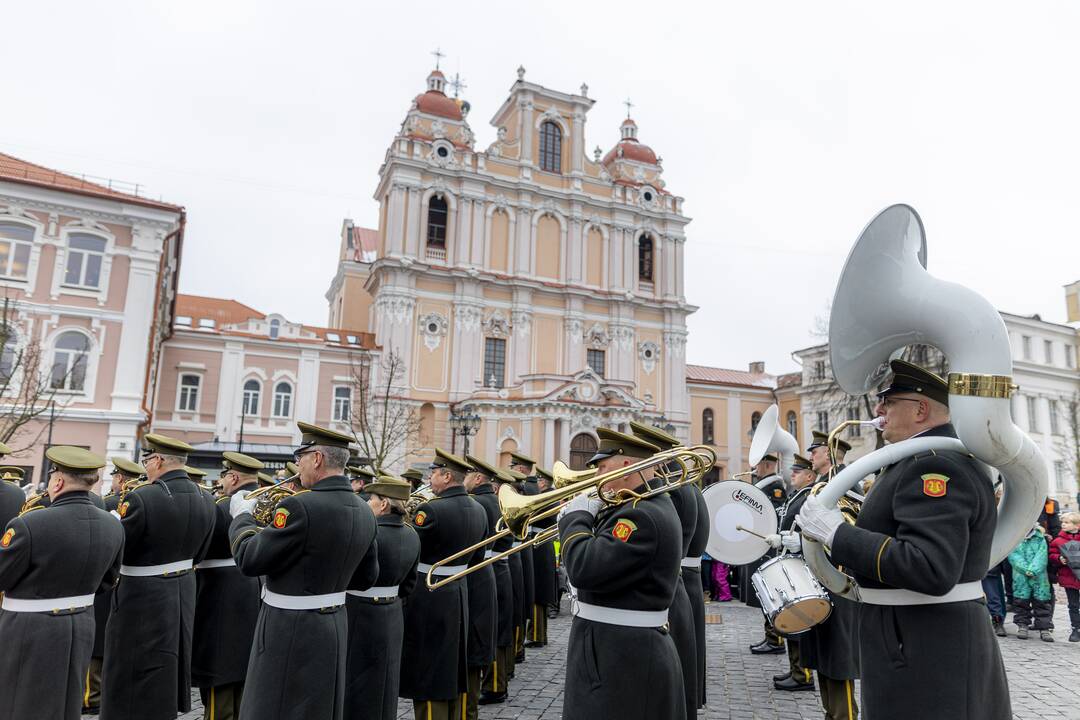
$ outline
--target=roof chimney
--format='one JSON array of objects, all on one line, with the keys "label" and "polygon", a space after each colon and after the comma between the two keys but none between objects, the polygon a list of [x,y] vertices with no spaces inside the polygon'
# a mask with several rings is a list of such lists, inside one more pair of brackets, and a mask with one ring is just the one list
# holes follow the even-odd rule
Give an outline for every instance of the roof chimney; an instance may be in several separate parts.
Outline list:
[{"label": "roof chimney", "polygon": [[752,374],[765,374],[765,361],[754,361],[749,363],[749,372]]}]

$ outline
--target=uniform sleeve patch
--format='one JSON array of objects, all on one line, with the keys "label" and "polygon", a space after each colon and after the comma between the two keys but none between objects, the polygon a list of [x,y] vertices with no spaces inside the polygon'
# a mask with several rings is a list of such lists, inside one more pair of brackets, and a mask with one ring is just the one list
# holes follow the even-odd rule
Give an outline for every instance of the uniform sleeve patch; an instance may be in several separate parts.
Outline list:
[{"label": "uniform sleeve patch", "polygon": [[0,539],[0,548],[6,548],[10,545],[13,538],[15,534],[15,528],[9,528],[3,535]]},{"label": "uniform sleeve patch", "polygon": [[773,492],[774,497],[780,498],[782,495],[783,490],[779,488],[775,488]]},{"label": "uniform sleeve patch", "polygon": [[287,508],[277,508],[274,514],[272,522],[273,526],[278,529],[285,528],[290,512]]},{"label": "uniform sleeve patch", "polygon": [[118,506],[117,511],[121,518],[125,517],[129,508],[129,502],[125,501]]},{"label": "uniform sleeve patch", "polygon": [[620,519],[612,529],[612,535],[617,539],[625,543],[629,540],[633,532],[637,530],[637,526],[633,521],[625,519]]},{"label": "uniform sleeve patch", "polygon": [[426,520],[427,516],[425,511],[420,511],[414,516],[413,523],[416,526],[423,526]]},{"label": "uniform sleeve patch", "polygon": [[945,496],[947,492],[947,483],[950,477],[940,474],[933,473],[929,474],[925,474],[921,476],[923,483],[923,493],[928,496],[936,498]]}]

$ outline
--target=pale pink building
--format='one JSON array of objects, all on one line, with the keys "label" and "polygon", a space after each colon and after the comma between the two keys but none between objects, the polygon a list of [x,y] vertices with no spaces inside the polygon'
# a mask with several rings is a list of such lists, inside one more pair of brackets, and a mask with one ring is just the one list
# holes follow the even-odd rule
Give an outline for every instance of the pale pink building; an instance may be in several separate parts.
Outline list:
[{"label": "pale pink building", "polygon": [[[39,481],[46,440],[51,433],[52,444],[82,445],[97,453],[133,457],[138,438],[151,413],[144,399],[153,395],[158,352],[170,326],[185,219],[183,207],[140,197],[135,187],[119,189],[113,184],[90,182],[0,153],[0,291],[8,302],[6,341],[0,371],[9,372],[13,359],[37,352],[48,392],[36,396],[40,407],[54,402],[54,412],[47,411],[15,433],[7,442],[18,451],[8,461],[24,466]],[[0,429],[11,426],[12,406],[18,403],[17,383],[27,382],[16,369],[0,415]]]}]

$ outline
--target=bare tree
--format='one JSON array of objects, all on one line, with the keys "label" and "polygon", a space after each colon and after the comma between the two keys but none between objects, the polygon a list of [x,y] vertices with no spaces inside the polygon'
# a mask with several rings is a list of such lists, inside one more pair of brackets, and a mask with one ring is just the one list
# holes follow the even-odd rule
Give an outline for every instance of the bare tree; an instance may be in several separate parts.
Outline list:
[{"label": "bare tree", "polygon": [[1061,403],[1061,410],[1064,422],[1064,434],[1056,442],[1059,451],[1064,459],[1073,469],[1073,476],[1080,491],[1080,392],[1075,392],[1070,398]]},{"label": "bare tree", "polygon": [[17,302],[5,296],[0,305],[0,441],[10,445],[15,455],[37,444],[47,428],[46,418],[54,420],[67,405],[68,396],[62,392],[77,378],[80,384],[85,379],[86,363],[85,355],[68,367],[45,368],[45,353],[40,341],[31,337],[22,338],[20,334]]},{"label": "bare tree", "polygon": [[388,350],[374,366],[369,355],[350,358],[352,397],[349,412],[348,422],[361,453],[378,469],[392,465],[406,456],[412,441],[420,432],[421,420],[414,403],[405,398],[401,390],[404,385],[405,364],[397,353]]}]

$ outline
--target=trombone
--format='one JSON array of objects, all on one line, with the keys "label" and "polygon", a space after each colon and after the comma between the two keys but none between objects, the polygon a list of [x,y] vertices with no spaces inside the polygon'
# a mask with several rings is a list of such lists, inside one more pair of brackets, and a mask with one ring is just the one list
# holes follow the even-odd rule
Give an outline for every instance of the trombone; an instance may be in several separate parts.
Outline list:
[{"label": "trombone", "polygon": [[[610,506],[652,497],[692,482],[699,482],[715,463],[715,453],[706,446],[672,448],[630,465],[601,475],[594,470],[572,471],[563,462],[557,462],[552,471],[555,489],[538,495],[522,495],[506,484],[498,492],[501,516],[499,523],[502,527],[496,533],[433,564],[425,576],[428,589],[436,589],[514,554],[555,539],[559,531],[557,525],[540,530],[533,537],[526,539],[531,526],[538,521],[557,515],[568,500],[583,491],[594,492],[601,501]],[[521,543],[452,575],[432,580],[437,569],[473,555],[476,551],[510,535]],[[675,465],[660,474],[664,484],[639,492],[623,488],[609,493],[603,486],[633,474],[665,467],[669,463]]]}]

